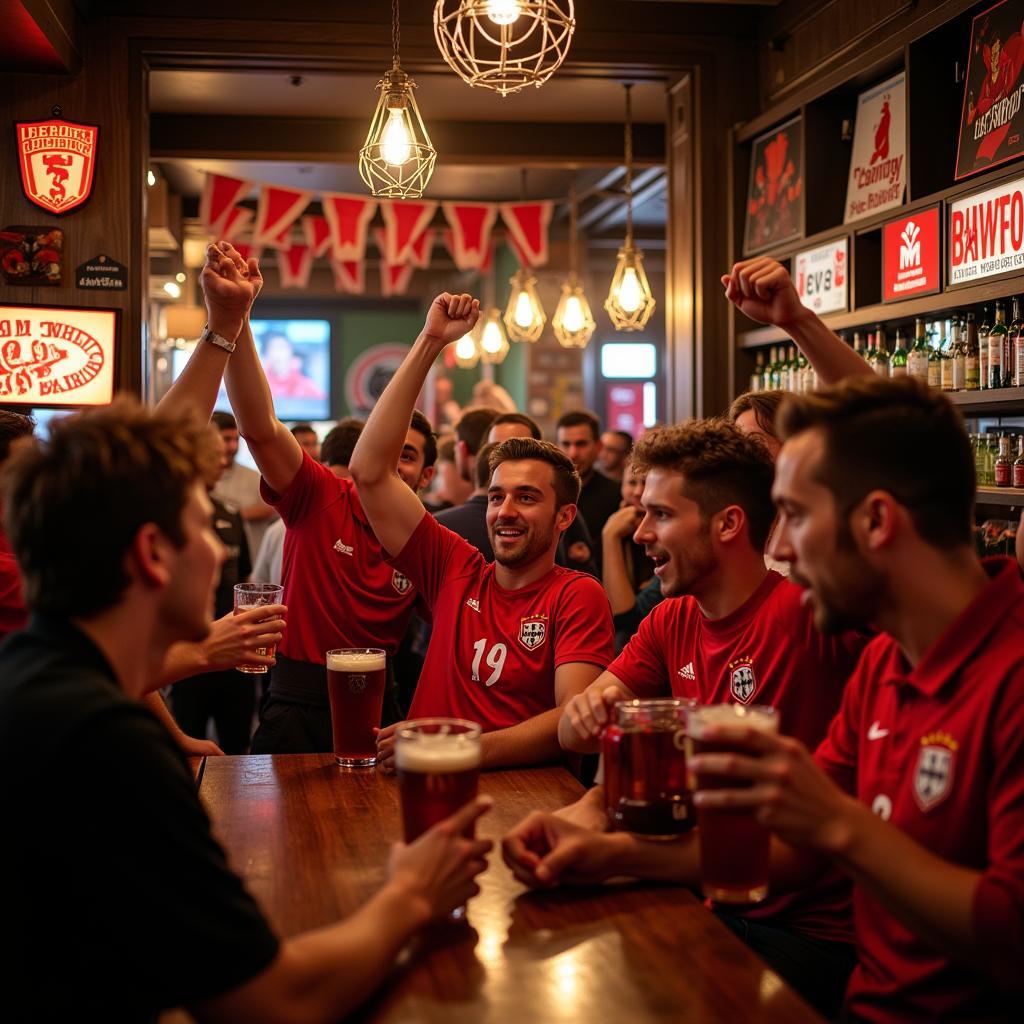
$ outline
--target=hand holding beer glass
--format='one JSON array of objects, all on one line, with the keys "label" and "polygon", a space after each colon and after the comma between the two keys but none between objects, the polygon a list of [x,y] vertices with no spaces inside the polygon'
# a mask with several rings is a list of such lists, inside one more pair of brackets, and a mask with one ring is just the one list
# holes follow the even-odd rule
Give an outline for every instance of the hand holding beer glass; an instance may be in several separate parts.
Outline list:
[{"label": "hand holding beer glass", "polygon": [[[236,615],[245,609],[282,604],[283,587],[275,584],[261,583],[239,583],[234,586],[234,611]],[[261,674],[267,672],[267,665],[263,664],[256,665],[243,663],[236,666],[238,671],[250,674]],[[264,647],[257,647],[255,653],[259,656],[273,658],[276,652],[276,642]]]},{"label": "hand holding beer glass", "polygon": [[[702,891],[706,897],[723,903],[754,903],[763,901],[768,895],[771,833],[757,820],[755,808],[731,806],[703,806],[697,801],[696,817],[700,847]],[[742,726],[770,733],[779,733],[779,722],[775,709],[770,707],[722,704],[702,706],[691,710],[688,716],[688,758],[706,754],[728,754],[751,755],[750,749],[742,744],[716,739],[714,729]],[[699,764],[691,768],[690,783],[693,790],[739,789],[750,788],[754,783],[733,776],[701,772]]]},{"label": "hand holding beer glass", "polygon": [[333,649],[326,653],[327,686],[331,714],[333,745],[336,762],[341,767],[358,768],[375,766],[377,759],[376,738],[374,729],[380,725],[386,674],[386,653],[382,648]]}]

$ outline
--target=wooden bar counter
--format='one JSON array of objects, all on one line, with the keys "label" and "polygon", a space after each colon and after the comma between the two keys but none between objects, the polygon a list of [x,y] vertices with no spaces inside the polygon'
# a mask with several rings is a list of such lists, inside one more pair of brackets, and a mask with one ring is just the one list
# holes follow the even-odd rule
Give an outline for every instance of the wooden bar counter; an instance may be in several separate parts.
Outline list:
[{"label": "wooden bar counter", "polygon": [[[821,1019],[683,888],[637,884],[531,893],[516,881],[500,859],[499,837],[533,809],[553,810],[575,799],[582,790],[570,774],[559,767],[482,774],[480,790],[494,798],[494,808],[480,820],[478,832],[496,841],[478,898],[470,902],[467,925],[435,926],[408,946],[392,976],[356,1018],[376,1022],[567,1022],[591,1024],[619,1021],[779,1022],[809,1024]],[[342,771],[329,755],[208,757],[201,776],[200,794],[229,857],[281,936],[337,921],[365,900],[384,880],[389,846],[401,833],[397,780],[372,770]]]}]

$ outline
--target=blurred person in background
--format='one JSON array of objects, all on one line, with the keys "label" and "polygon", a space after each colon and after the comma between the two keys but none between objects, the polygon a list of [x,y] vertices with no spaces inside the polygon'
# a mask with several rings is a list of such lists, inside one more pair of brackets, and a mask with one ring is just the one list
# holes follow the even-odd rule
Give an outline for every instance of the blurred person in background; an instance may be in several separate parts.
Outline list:
[{"label": "blurred person in background", "polygon": [[607,430],[600,436],[601,450],[597,463],[597,467],[601,473],[613,480],[621,481],[633,446],[633,438],[629,433],[619,430]]}]

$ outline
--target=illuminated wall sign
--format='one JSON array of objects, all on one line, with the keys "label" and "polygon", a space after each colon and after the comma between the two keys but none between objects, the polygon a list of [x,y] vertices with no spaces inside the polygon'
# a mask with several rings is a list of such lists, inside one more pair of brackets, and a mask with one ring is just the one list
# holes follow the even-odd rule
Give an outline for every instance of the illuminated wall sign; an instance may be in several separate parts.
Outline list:
[{"label": "illuminated wall sign", "polygon": [[0,402],[42,407],[102,405],[112,402],[114,387],[118,310],[69,308],[45,306],[0,306]]},{"label": "illuminated wall sign", "polygon": [[49,121],[15,123],[23,194],[28,200],[51,214],[65,214],[82,205],[90,195],[95,173],[99,131],[97,126],[54,119]]},{"label": "illuminated wall sign", "polygon": [[950,223],[948,235],[949,263],[949,285],[956,285],[1018,270],[1024,267],[1024,179],[1017,179],[955,201],[950,205]]},{"label": "illuminated wall sign", "polygon": [[893,301],[916,296],[934,294],[940,290],[940,209],[937,205],[911,214],[885,224],[883,228],[883,301]]},{"label": "illuminated wall sign", "polygon": [[820,314],[845,310],[848,303],[848,237],[799,253],[794,258],[794,277],[801,302],[807,307]]}]

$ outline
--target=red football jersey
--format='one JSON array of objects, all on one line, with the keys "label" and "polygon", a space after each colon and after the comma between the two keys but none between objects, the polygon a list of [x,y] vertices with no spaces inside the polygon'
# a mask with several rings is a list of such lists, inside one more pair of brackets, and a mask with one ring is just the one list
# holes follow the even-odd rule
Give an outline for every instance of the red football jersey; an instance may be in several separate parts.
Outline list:
[{"label": "red football jersey", "polygon": [[382,550],[360,504],[353,482],[341,479],[304,453],[302,465],[288,490],[279,496],[261,479],[261,493],[265,501],[277,509],[286,525],[282,566],[283,600],[288,607],[287,624],[279,650],[285,657],[324,665],[326,650],[345,647],[381,647],[393,655],[404,633],[418,594],[407,577],[384,560]]},{"label": "red football jersey", "polygon": [[[814,625],[811,610],[800,602],[802,589],[771,570],[755,592],[736,610],[719,620],[707,620],[693,597],[666,600],[656,606],[608,670],[640,697],[663,696],[668,688],[674,696],[693,698],[702,703],[764,704],[778,709],[781,730],[814,748],[823,738],[840,705],[843,689],[868,639],[852,632],[834,638],[821,634]],[[837,871],[804,890],[775,897],[743,912],[753,918],[772,918],[772,922],[830,941],[853,941],[849,910],[849,883]]]},{"label": "red football jersey", "polygon": [[19,569],[15,558],[10,548],[8,539],[2,527],[0,527],[0,640],[25,626],[28,620],[28,611],[25,605]]},{"label": "red football jersey", "polygon": [[476,548],[426,514],[393,563],[414,582],[432,613],[433,632],[410,712],[410,718],[437,716],[459,717],[480,723],[485,732],[509,727],[555,707],[554,670],[563,663],[584,662],[603,667],[614,657],[614,637],[609,603],[600,584],[592,576],[556,566],[539,581],[517,590],[506,590],[494,579],[494,563],[488,563]]},{"label": "red football jersey", "polygon": [[842,706],[815,758],[837,783],[935,855],[982,874],[973,902],[975,938],[982,962],[990,964],[990,975],[964,967],[912,932],[863,889],[854,887],[854,919],[859,958],[847,992],[847,1006],[857,1018],[875,1022],[1020,1020],[1021,968],[1024,963],[1024,588],[1016,562],[1003,558],[985,560],[991,582],[911,669],[894,639],[882,634],[867,647],[845,693]]}]

